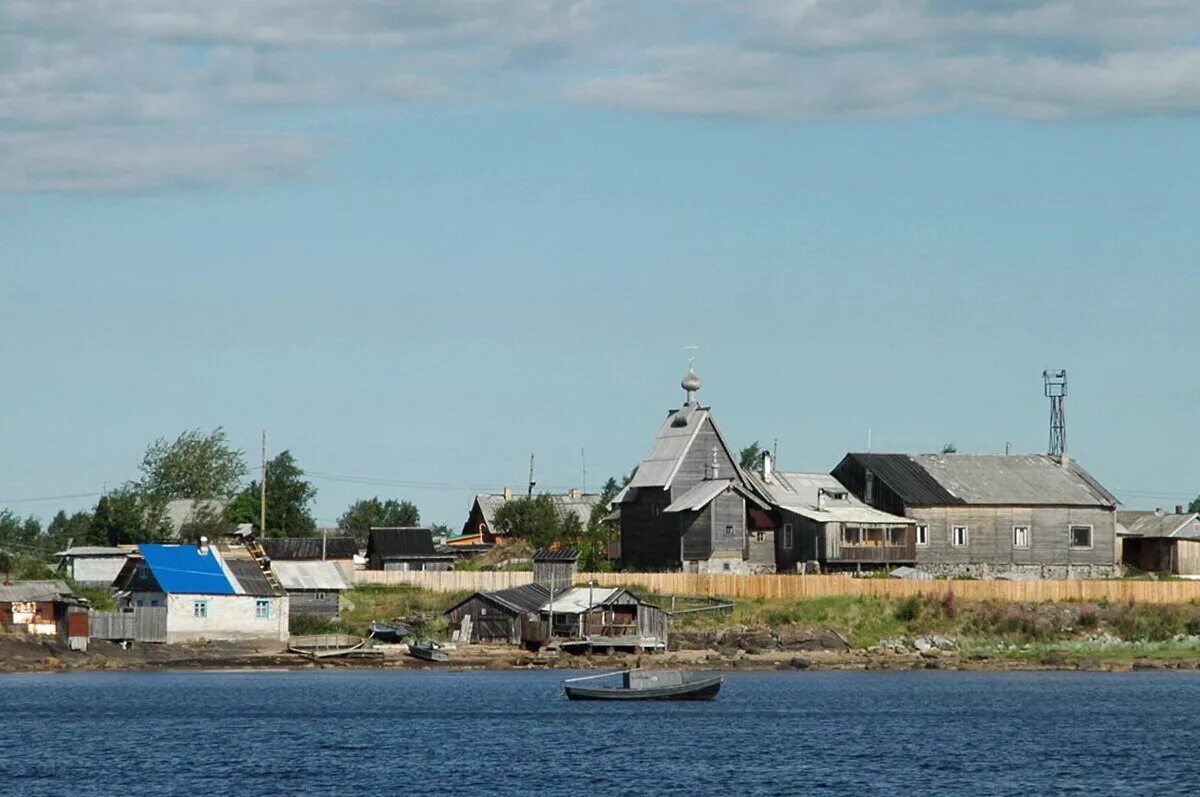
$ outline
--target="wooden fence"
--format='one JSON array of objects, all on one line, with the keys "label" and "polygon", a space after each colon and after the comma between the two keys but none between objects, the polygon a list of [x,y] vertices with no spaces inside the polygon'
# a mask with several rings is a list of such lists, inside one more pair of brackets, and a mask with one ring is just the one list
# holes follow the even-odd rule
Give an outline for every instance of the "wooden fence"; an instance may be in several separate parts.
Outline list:
[{"label": "wooden fence", "polygon": [[495,591],[532,583],[534,574],[530,571],[388,571],[360,570],[353,573],[353,585],[372,584],[397,585],[408,584],[433,591],[457,592]]},{"label": "wooden fence", "polygon": [[167,609],[163,607],[135,607],[129,610],[114,612],[89,612],[90,638],[121,641],[126,640],[145,642],[167,642]]},{"label": "wooden fence", "polygon": [[917,596],[943,597],[952,590],[957,599],[1026,602],[1099,601],[1169,604],[1200,601],[1200,582],[1188,581],[1066,580],[1003,581],[941,580],[926,581],[851,577],[847,575],[754,575],[667,573],[600,573],[576,575],[576,584],[594,579],[599,586],[626,586],[656,594],[689,595],[750,599],[765,598],[799,599],[832,596],[904,597]]},{"label": "wooden fence", "polygon": [[[1169,604],[1200,601],[1200,581],[1056,580],[1004,581],[939,580],[911,581],[895,579],[857,578],[847,575],[755,575],[623,572],[619,573],[576,573],[574,583],[581,586],[593,579],[598,586],[626,586],[654,594],[749,599],[765,598],[800,599],[833,596],[903,597],[918,596],[944,597],[952,589],[958,599],[1026,602],[1099,601]],[[499,590],[531,583],[533,574],[526,571],[510,572],[484,571],[414,572],[355,571],[354,584],[409,584],[434,591],[466,592]]]}]

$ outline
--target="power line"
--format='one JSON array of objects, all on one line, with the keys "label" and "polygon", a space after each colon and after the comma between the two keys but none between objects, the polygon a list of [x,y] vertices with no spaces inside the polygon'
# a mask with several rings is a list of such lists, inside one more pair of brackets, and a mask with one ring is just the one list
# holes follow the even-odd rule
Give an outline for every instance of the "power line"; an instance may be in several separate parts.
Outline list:
[{"label": "power line", "polygon": [[80,498],[99,497],[105,494],[102,492],[93,492],[91,493],[68,494],[62,495],[6,499],[0,498],[0,504],[27,503]]}]

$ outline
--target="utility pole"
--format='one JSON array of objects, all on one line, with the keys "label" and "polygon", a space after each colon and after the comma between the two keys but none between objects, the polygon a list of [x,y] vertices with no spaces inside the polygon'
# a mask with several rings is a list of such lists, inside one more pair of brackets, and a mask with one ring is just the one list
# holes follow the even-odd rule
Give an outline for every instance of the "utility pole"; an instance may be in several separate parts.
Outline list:
[{"label": "utility pole", "polygon": [[536,483],[534,477],[534,454],[531,454],[530,460],[527,496],[532,497],[533,490]]},{"label": "utility pole", "polygon": [[587,477],[586,454],[585,449],[581,447],[582,473],[582,477],[581,492],[586,494]]},{"label": "utility pole", "polygon": [[266,456],[267,446],[267,439],[265,429],[262,433],[261,458],[260,499],[260,533],[264,538],[266,535],[266,496],[267,462]]}]

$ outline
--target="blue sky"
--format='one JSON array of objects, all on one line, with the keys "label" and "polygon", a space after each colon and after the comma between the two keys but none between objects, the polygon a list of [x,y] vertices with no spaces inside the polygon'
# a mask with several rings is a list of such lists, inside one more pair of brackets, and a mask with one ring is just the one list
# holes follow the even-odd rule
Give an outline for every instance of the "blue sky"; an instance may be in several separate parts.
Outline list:
[{"label": "blue sky", "polygon": [[734,445],[778,440],[782,468],[829,470],[848,449],[898,450],[1043,451],[1049,416],[1039,377],[1046,366],[1069,369],[1068,434],[1071,451],[1131,507],[1171,506],[1199,494],[1200,365],[1196,320],[1200,138],[1200,13],[1186,4],[1019,2],[984,3],[968,14],[935,2],[857,2],[647,3],[636,13],[605,3],[413,3],[401,14],[386,4],[296,0],[206,14],[198,4],[134,2],[111,14],[97,1],[8,3],[0,53],[0,346],[6,376],[0,396],[0,505],[45,517],[95,499],[25,500],[95,492],[133,477],[146,443],[194,427],[224,427],[255,464],[260,430],[316,475],[318,517],[331,523],[352,499],[373,495],[414,499],[427,521],[461,524],[474,491],[522,485],[533,452],[541,487],[579,486],[585,449],[590,488],[638,463],[666,410],[680,403],[686,344],[696,344],[702,394]]}]

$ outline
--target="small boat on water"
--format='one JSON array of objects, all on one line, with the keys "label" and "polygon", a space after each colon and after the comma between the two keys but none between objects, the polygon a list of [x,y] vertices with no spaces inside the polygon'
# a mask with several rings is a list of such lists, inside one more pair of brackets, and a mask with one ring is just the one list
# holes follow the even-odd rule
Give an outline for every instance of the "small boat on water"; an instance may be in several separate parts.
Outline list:
[{"label": "small boat on water", "polygon": [[435,642],[430,641],[428,642],[415,642],[409,643],[409,654],[416,658],[432,662],[446,662],[450,661],[450,654]]},{"label": "small boat on water", "polygon": [[288,649],[293,652],[308,656],[312,658],[327,658],[344,655],[357,650],[363,646],[365,640],[361,637],[339,634],[296,636],[290,637]]},{"label": "small boat on water", "polygon": [[389,623],[381,621],[371,621],[369,625],[369,636],[374,639],[384,643],[395,643],[400,641],[411,634],[411,630],[407,626],[397,623]]},{"label": "small boat on water", "polygon": [[[691,700],[712,700],[718,695],[724,680],[723,674],[697,676],[685,671],[636,669],[569,679],[563,682],[566,695],[570,700],[654,700],[658,701]],[[623,676],[621,685],[580,685],[581,683],[611,677],[618,675]]]}]

